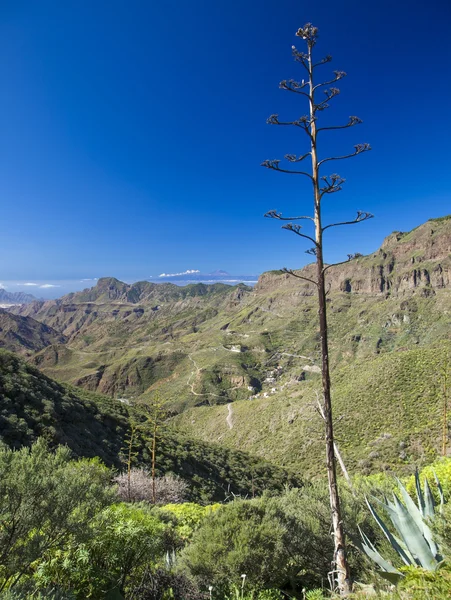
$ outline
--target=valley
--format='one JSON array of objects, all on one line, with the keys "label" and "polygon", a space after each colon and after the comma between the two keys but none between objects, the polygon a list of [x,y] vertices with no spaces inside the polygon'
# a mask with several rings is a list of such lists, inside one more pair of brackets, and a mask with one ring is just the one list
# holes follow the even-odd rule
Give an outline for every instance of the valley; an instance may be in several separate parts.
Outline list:
[{"label": "valley", "polygon": [[[263,273],[254,289],[244,285],[192,284],[184,287],[146,282],[126,284],[113,278],[100,278],[95,287],[50,301],[39,301],[11,308],[3,314],[32,328],[40,342],[32,344],[4,332],[0,339],[5,348],[28,354],[28,361],[51,378],[136,405],[151,400],[156,393],[165,398],[172,417],[172,426],[203,443],[218,443],[233,450],[243,450],[304,475],[318,473],[323,464],[321,422],[316,409],[320,386],[316,298],[311,285],[282,272]],[[394,232],[373,255],[357,257],[328,271],[329,292],[327,298],[330,334],[330,354],[339,446],[350,470],[367,473],[425,463],[439,454],[441,427],[441,396],[440,373],[447,368],[451,337],[451,217],[432,220],[405,234]],[[35,332],[47,327],[45,340]],[[301,272],[309,274],[311,266]]]}]

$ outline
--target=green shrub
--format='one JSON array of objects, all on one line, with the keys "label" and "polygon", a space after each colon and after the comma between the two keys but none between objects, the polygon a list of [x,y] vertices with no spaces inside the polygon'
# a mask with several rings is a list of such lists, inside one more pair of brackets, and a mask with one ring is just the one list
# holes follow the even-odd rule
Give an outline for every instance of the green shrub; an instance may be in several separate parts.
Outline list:
[{"label": "green shrub", "polygon": [[297,587],[321,584],[322,579],[327,579],[333,548],[330,532],[330,511],[327,498],[322,489],[306,485],[303,489],[293,489],[278,497],[263,496],[259,499],[245,501],[239,500],[226,505],[220,510],[205,517],[198,530],[194,533],[191,544],[181,553],[181,564],[204,590],[211,584],[216,589],[230,590],[230,582],[239,581],[241,575],[246,574],[246,582],[251,589]]},{"label": "green shrub", "polygon": [[80,599],[90,598],[94,600],[102,600],[115,589],[123,595],[130,584],[139,579],[148,567],[156,564],[164,555],[165,527],[146,505],[121,503],[108,507],[95,517],[89,527],[89,536],[82,544],[75,538],[71,539],[64,550],[56,550],[40,565],[36,574],[36,581],[43,586],[55,584],[75,591],[76,597]]},{"label": "green shrub", "polygon": [[191,543],[182,553],[182,563],[199,585],[205,588],[209,585],[213,585],[215,589],[228,589],[230,581],[239,581],[241,574],[247,574],[251,585],[270,586],[274,584],[284,585],[290,559],[288,549],[289,541],[285,524],[267,513],[266,508],[260,500],[254,501],[236,501],[227,505],[222,509],[205,518],[200,528],[195,532]]},{"label": "green shrub", "polygon": [[305,593],[305,600],[325,600],[325,597],[322,589],[318,588],[310,590]]},{"label": "green shrub", "polygon": [[61,446],[53,454],[42,439],[31,447],[16,451],[0,447],[0,591],[16,585],[33,573],[35,565],[48,553],[61,547],[65,540],[74,537],[82,538],[86,529],[86,524],[101,510],[112,501],[114,495],[109,485],[110,473],[97,459],[76,461],[70,461],[70,450]]},{"label": "green shrub", "polygon": [[191,539],[194,533],[198,528],[205,517],[221,508],[223,506],[219,503],[211,505],[203,506],[192,502],[188,503],[176,504],[168,504],[160,508],[162,514],[167,513],[176,518],[176,531],[184,543]]},{"label": "green shrub", "polygon": [[15,590],[9,590],[0,594],[0,600],[75,600],[75,596],[69,592],[63,592],[56,590],[36,591],[31,594],[28,592],[22,592]]},{"label": "green shrub", "polygon": [[403,568],[404,577],[399,586],[400,596],[410,600],[422,600],[429,599],[434,600],[449,599],[451,587],[451,572],[450,565],[444,565],[434,572],[424,570],[417,567],[407,567]]}]

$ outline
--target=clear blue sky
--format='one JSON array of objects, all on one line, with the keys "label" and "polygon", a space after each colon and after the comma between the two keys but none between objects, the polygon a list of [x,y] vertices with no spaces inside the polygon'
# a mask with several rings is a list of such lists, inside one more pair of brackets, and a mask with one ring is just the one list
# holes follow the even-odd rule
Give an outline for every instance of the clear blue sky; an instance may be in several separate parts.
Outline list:
[{"label": "clear blue sky", "polygon": [[339,123],[354,113],[365,123],[344,133],[330,133],[323,153],[346,151],[358,142],[371,142],[374,151],[334,167],[347,181],[344,191],[327,200],[326,217],[332,219],[354,216],[356,209],[372,211],[377,219],[330,235],[328,259],[341,259],[349,252],[372,252],[392,229],[408,230],[426,219],[451,212],[450,174],[451,100],[451,3],[447,0],[324,0],[320,2],[252,0],[91,1],[3,0],[0,9],[0,207],[0,279],[82,278],[110,275],[137,277],[196,268],[206,272],[219,268],[241,275],[284,266],[297,267],[309,261],[302,241],[261,215],[268,209],[305,213],[312,204],[308,182],[260,168],[262,160],[304,151],[304,135],[293,128],[270,127],[264,121],[273,112],[292,119],[306,113],[305,106],[277,87],[281,78],[302,78],[301,67],[291,60],[291,44],[302,42],[293,36],[297,28],[310,20],[320,28],[319,55],[332,53],[334,61],[323,69],[344,69],[348,74],[326,119]]}]

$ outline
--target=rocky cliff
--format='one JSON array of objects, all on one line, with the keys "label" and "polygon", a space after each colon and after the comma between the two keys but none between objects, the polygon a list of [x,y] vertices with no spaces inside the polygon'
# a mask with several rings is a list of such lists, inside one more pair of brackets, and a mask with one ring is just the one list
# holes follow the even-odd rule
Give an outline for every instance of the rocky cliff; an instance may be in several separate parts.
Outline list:
[{"label": "rocky cliff", "polygon": [[[366,294],[406,294],[421,287],[424,294],[433,294],[435,289],[451,288],[451,216],[436,219],[432,219],[407,233],[393,232],[384,240],[380,249],[371,255],[357,257],[342,265],[330,268],[327,273],[327,279],[331,291]],[[296,289],[299,294],[309,295],[314,293],[314,286],[281,272],[271,272],[262,274],[255,289],[257,293],[264,293],[272,289],[289,288]],[[315,276],[315,265],[309,265],[296,272],[311,278]]]}]

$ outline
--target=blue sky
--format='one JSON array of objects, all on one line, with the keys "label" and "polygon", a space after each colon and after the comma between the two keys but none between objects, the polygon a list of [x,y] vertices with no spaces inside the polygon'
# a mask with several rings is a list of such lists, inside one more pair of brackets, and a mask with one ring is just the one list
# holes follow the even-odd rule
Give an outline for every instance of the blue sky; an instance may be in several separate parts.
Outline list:
[{"label": "blue sky", "polygon": [[339,123],[356,113],[365,123],[346,132],[329,133],[322,154],[346,151],[359,142],[371,142],[373,152],[335,166],[347,180],[344,191],[331,197],[325,206],[326,221],[353,216],[357,209],[372,211],[377,218],[353,228],[332,230],[328,244],[328,260],[342,259],[349,252],[372,252],[393,229],[408,230],[427,219],[451,212],[449,182],[451,118],[450,37],[451,6],[448,0],[408,1],[323,0],[319,2],[250,0],[130,1],[39,1],[3,0],[0,10],[0,205],[0,279],[47,280],[109,276],[136,278],[194,268],[206,272],[221,268],[235,274],[254,273],[283,266],[296,267],[309,262],[302,241],[261,215],[269,209],[303,213],[311,208],[311,192],[307,182],[260,168],[262,160],[304,151],[305,141],[301,131],[266,125],[266,118],[274,112],[292,119],[306,113],[306,106],[278,88],[280,79],[303,78],[299,67],[290,58],[295,30],[309,20],[321,28],[317,55],[332,54],[334,61],[323,69],[344,69],[349,76],[340,83],[341,93],[324,119]]}]

